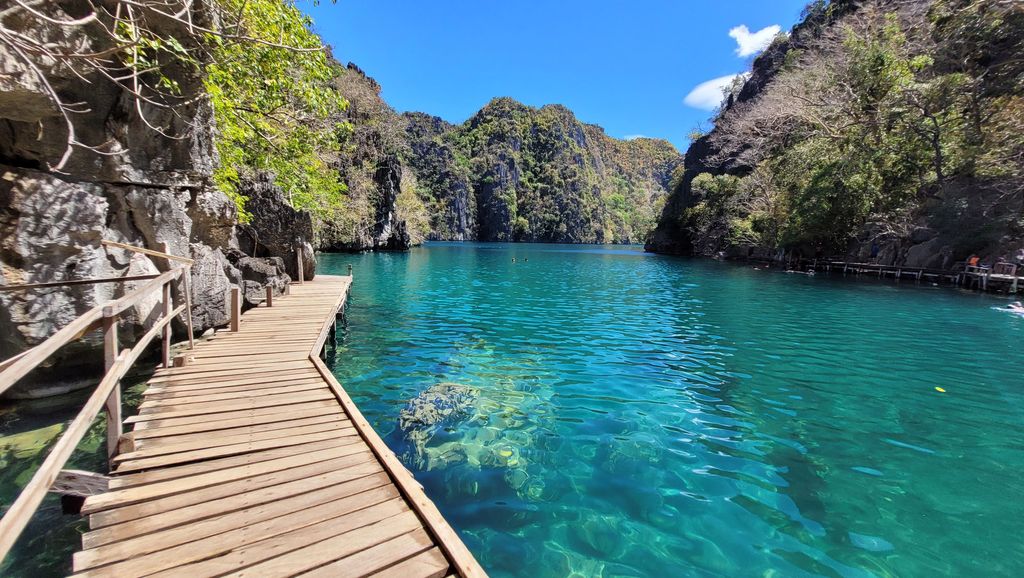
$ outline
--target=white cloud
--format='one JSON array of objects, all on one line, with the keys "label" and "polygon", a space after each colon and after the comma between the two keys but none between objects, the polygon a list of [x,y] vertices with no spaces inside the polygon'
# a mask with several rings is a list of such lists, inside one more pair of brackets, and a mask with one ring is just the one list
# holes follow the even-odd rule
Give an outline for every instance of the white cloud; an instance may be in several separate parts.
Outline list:
[{"label": "white cloud", "polygon": [[643,138],[650,138],[645,135],[641,134],[630,134],[632,135],[627,135],[623,136],[624,140],[633,140]]},{"label": "white cloud", "polygon": [[745,76],[745,73],[739,73],[709,80],[697,85],[684,99],[685,104],[692,107],[705,110],[713,110],[719,106],[725,98],[724,91],[731,86],[734,79],[738,77]]},{"label": "white cloud", "polygon": [[753,55],[760,52],[770,45],[775,36],[779,33],[781,29],[779,25],[772,25],[752,33],[746,25],[740,25],[733,28],[729,31],[729,36],[735,39],[737,43],[736,54],[740,57],[745,57]]}]

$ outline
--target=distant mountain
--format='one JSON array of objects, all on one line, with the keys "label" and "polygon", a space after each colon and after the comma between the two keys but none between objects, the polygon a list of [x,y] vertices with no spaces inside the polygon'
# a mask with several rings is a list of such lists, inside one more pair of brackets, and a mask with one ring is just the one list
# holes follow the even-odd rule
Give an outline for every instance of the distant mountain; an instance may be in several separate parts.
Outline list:
[{"label": "distant mountain", "polygon": [[461,126],[419,113],[406,114],[411,166],[417,171],[421,193],[430,209],[431,239],[588,243],[642,243],[653,227],[670,188],[673,171],[682,164],[682,157],[668,141],[651,139],[619,140],[607,136],[599,126],[581,123],[569,109],[556,104],[534,109],[509,98],[496,98]]}]

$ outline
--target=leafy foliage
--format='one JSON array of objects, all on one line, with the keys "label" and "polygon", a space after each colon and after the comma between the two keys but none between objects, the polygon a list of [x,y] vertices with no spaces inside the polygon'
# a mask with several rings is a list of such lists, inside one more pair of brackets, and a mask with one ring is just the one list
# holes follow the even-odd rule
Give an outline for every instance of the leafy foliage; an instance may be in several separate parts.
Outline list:
[{"label": "leafy foliage", "polygon": [[[917,223],[927,223],[969,242],[955,246],[957,253],[978,250],[985,230],[1020,236],[1020,212],[1024,199],[1024,101],[1021,97],[1024,80],[1024,8],[1019,4],[981,0],[923,0],[897,13],[883,3],[815,2],[807,8],[805,23],[796,28],[802,35],[754,98],[722,110],[709,137],[708,163],[740,178],[727,196],[715,192],[724,184],[709,174],[695,176],[680,186],[688,197],[676,229],[688,232],[691,246],[706,253],[737,245],[842,251],[869,227],[876,237],[904,238]],[[975,225],[975,235],[957,235],[957,221]]]},{"label": "leafy foliage", "polygon": [[332,122],[332,114],[347,107],[346,101],[331,85],[336,71],[319,37],[310,30],[311,19],[301,13],[292,0],[218,0],[228,11],[239,14],[243,33],[258,40],[254,42],[227,42],[219,35],[208,35],[214,57],[206,68],[206,87],[212,102],[218,130],[216,143],[221,162],[214,176],[216,184],[235,200],[244,217],[244,198],[237,193],[237,182],[245,171],[264,170],[272,172],[294,207],[308,210],[321,219],[332,216],[343,203],[344,187],[330,163],[337,150],[337,140],[350,129],[345,124]]}]

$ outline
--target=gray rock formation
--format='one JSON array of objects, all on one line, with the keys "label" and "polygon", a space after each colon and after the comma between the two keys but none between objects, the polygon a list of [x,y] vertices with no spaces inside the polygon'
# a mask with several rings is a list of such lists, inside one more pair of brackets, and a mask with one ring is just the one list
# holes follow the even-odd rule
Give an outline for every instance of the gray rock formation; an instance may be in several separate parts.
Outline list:
[{"label": "gray rock formation", "polygon": [[405,408],[400,411],[399,418],[399,428],[408,435],[415,431],[433,428],[459,416],[464,415],[479,393],[472,387],[455,383],[443,382],[431,386],[409,401]]},{"label": "gray rock formation", "polygon": [[239,226],[239,248],[254,257],[273,256],[281,258],[288,276],[298,279],[297,248],[303,246],[304,268],[304,279],[311,280],[315,273],[315,256],[309,240],[313,238],[313,229],[311,216],[307,211],[281,210],[288,206],[280,188],[274,185],[270,174],[262,173],[243,180],[238,191],[248,198],[246,209],[251,215],[250,222]]},{"label": "gray rock formation", "polygon": [[[14,55],[0,46],[0,271],[3,285],[124,276],[160,272],[170,266],[163,260],[100,245],[105,239],[192,257],[193,318],[196,331],[227,323],[227,295],[232,284],[243,287],[249,305],[261,300],[268,283],[280,292],[288,281],[285,263],[296,263],[284,246],[262,246],[257,259],[240,252],[236,231],[237,211],[233,202],[209,183],[218,159],[213,144],[213,121],[210,107],[201,99],[172,111],[146,105],[142,107],[150,122],[181,138],[163,138],[138,117],[134,102],[115,85],[95,77],[80,78],[70,70],[49,70],[53,86],[67,102],[85,102],[89,111],[74,116],[77,140],[116,154],[100,154],[77,146],[60,173],[49,169],[64,155],[67,133],[64,121],[36,76]],[[0,293],[0,360],[35,345],[92,307],[130,292],[136,285],[130,282]],[[307,277],[313,277],[312,232],[308,215],[289,209],[278,195],[260,206],[261,214],[274,215],[276,220],[253,224],[254,235],[269,238],[286,229],[308,248]],[[78,28],[50,25],[32,34],[80,50],[104,50],[100,36]],[[63,350],[54,360],[73,360],[102,366],[97,340],[86,338]],[[122,331],[140,333],[152,320],[156,296],[137,306]],[[63,21],[78,13],[77,0],[60,0],[41,4],[49,16]],[[201,79],[191,71],[167,71],[186,96],[203,90]]]}]

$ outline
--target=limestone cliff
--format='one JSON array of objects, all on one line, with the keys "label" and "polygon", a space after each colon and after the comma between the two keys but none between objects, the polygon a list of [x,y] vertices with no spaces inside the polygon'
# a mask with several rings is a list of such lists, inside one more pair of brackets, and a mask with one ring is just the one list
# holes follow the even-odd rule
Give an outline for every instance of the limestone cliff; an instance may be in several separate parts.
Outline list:
[{"label": "limestone cliff", "polygon": [[431,235],[432,239],[585,243],[642,243],[652,228],[669,189],[672,174],[683,160],[669,142],[653,139],[619,140],[608,137],[600,127],[581,123],[569,109],[555,104],[535,109],[508,98],[495,99],[462,125],[456,126],[423,114],[407,114],[407,134],[410,144],[411,165],[416,169],[421,191],[431,211]]},{"label": "limestone cliff", "polygon": [[[177,138],[164,138],[139,118],[136,102],[119,87],[87,72],[56,68],[46,71],[54,90],[67,102],[84,103],[74,119],[76,141],[98,146],[100,152],[77,146],[60,171],[51,169],[63,155],[68,137],[66,125],[40,80],[19,56],[0,46],[0,263],[3,285],[152,274],[168,267],[162,260],[100,246],[105,239],[195,258],[192,278],[196,331],[227,323],[226,296],[231,285],[242,286],[253,304],[266,283],[281,288],[289,280],[281,259],[294,264],[290,246],[260,244],[259,259],[245,253],[253,247],[238,240],[236,227],[237,207],[210,184],[210,176],[218,160],[212,143],[215,128],[207,102],[201,98],[174,110],[141,105],[149,121]],[[0,292],[0,359],[35,345],[91,307],[130,292],[137,284],[128,282]],[[47,25],[27,32],[58,43],[103,51],[102,36],[89,34],[89,30]],[[169,67],[167,73],[186,95],[202,92],[202,80],[194,73]],[[49,18],[68,19],[79,12],[75,0],[46,3]],[[308,242],[312,233],[307,216],[289,229],[291,243]],[[151,317],[154,301],[137,306],[130,329],[141,331]],[[263,213],[295,214],[277,198]],[[26,28],[30,22],[13,22],[20,12],[7,11],[5,26]],[[101,364],[101,355],[80,356]],[[95,347],[87,338],[75,347]],[[248,231],[259,231],[262,224],[254,221]],[[62,353],[65,359],[75,355],[73,348]]]},{"label": "limestone cliff", "polygon": [[686,153],[684,171],[671,194],[647,249],[655,252],[715,256],[781,255],[787,253],[943,269],[976,253],[989,262],[1013,256],[1024,242],[1021,214],[1024,209],[1024,117],[1020,113],[1024,91],[1024,4],[959,0],[834,0],[811,2],[790,34],[778,37],[755,61],[742,87],[727,96],[709,133],[694,139]]}]

